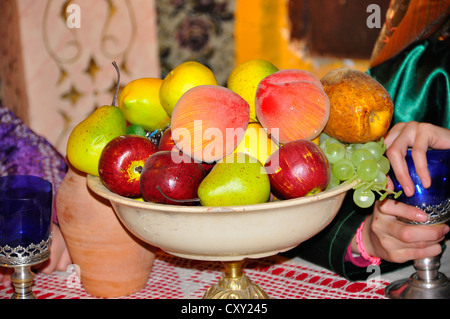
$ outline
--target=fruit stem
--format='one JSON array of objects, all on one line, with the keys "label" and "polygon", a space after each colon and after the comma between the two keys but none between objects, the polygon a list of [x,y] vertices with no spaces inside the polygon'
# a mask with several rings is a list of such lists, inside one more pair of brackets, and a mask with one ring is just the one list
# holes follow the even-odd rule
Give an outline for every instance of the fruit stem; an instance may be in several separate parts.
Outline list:
[{"label": "fruit stem", "polygon": [[199,198],[187,199],[175,199],[171,198],[165,194],[164,193],[161,189],[159,185],[157,185],[156,188],[162,195],[164,197],[168,200],[179,203],[194,202],[199,202],[200,200]]},{"label": "fruit stem", "polygon": [[116,106],[117,98],[120,85],[120,72],[119,67],[118,67],[116,62],[114,60],[112,63],[117,73],[117,83],[115,92],[112,103],[112,106]]}]

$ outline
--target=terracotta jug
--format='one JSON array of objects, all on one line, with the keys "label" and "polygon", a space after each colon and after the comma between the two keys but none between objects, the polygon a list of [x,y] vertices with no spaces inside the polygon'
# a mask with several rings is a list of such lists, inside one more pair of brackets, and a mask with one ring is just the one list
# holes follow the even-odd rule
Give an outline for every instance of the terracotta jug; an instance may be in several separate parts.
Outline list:
[{"label": "terracotta jug", "polygon": [[109,201],[102,198],[91,192],[86,184],[86,174],[77,170],[69,164],[69,170],[61,184],[56,199],[56,209],[60,227],[66,242],[73,263],[80,267],[80,277],[82,285],[88,293],[94,296],[107,298],[125,296],[141,290],[148,280],[155,256],[155,248],[144,243],[128,232],[117,217]]}]

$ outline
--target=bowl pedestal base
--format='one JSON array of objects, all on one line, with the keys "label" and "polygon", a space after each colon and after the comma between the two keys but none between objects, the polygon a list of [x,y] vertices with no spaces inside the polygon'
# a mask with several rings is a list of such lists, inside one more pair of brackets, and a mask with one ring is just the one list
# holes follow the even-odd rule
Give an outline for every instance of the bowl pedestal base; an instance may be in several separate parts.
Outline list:
[{"label": "bowl pedestal base", "polygon": [[224,261],[222,262],[225,268],[223,276],[219,279],[218,283],[209,288],[203,297],[203,299],[269,299],[269,296],[256,284],[251,281],[251,279],[241,270],[245,261],[241,260],[242,261]]}]

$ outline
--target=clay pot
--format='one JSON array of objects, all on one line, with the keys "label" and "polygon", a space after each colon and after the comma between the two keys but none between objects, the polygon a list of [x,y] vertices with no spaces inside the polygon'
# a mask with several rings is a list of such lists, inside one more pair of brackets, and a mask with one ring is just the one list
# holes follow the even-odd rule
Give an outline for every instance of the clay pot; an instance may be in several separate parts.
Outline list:
[{"label": "clay pot", "polygon": [[142,242],[127,231],[115,214],[108,200],[99,197],[90,191],[86,184],[86,175],[69,165],[69,170],[61,184],[56,199],[56,209],[61,230],[63,234],[73,263],[79,266],[81,282],[86,291],[93,296],[108,298],[128,295],[141,290],[145,285],[149,277],[155,256],[153,247]]}]

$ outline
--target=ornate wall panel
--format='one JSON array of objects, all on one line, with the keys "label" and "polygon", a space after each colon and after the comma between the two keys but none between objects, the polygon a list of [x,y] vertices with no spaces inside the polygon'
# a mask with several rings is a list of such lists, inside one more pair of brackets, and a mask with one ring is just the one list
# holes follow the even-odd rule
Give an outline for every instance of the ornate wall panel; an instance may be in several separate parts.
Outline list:
[{"label": "ornate wall panel", "polygon": [[48,139],[64,155],[68,137],[74,126],[82,120],[98,106],[111,103],[117,77],[111,61],[116,61],[121,69],[121,82],[122,86],[131,80],[141,77],[160,77],[154,0],[16,0],[20,25],[20,30],[26,91],[29,103],[28,113],[29,125],[37,133]]}]

